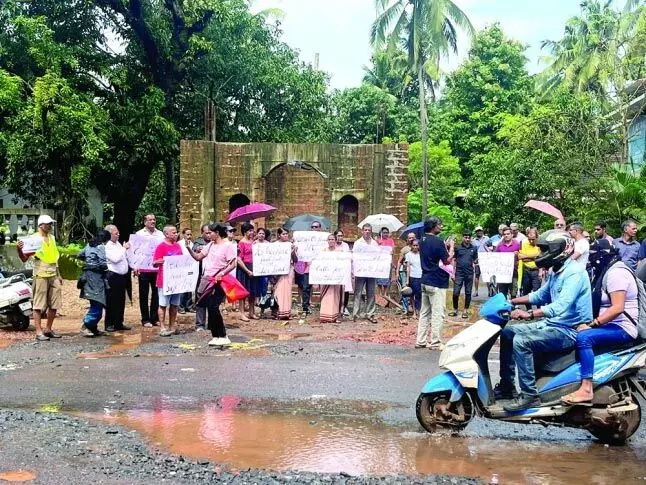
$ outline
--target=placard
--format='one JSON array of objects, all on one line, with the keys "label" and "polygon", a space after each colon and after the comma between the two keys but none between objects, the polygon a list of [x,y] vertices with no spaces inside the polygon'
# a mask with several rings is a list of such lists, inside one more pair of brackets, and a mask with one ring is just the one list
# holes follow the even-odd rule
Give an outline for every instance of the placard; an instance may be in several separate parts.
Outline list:
[{"label": "placard", "polygon": [[484,252],[478,254],[478,258],[481,274],[481,281],[487,283],[491,282],[491,277],[495,275],[496,283],[511,283],[513,278],[515,262],[515,254],[513,253]]},{"label": "placard", "polygon": [[163,295],[179,294],[193,292],[197,284],[199,273],[199,264],[189,255],[179,255],[175,256],[165,256],[163,266]]},{"label": "placard", "polygon": [[355,245],[353,252],[353,272],[355,277],[390,279],[391,275],[392,259],[392,247],[383,247],[375,245]]},{"label": "placard", "polygon": [[32,235],[34,236],[18,238],[23,242],[23,246],[22,250],[23,254],[29,254],[34,253],[41,249],[43,244],[43,238],[39,235]]},{"label": "placard", "polygon": [[284,275],[289,273],[291,264],[292,242],[275,242],[273,243],[257,243],[252,245],[253,261],[253,276],[261,276]]},{"label": "placard", "polygon": [[129,239],[130,248],[127,251],[127,258],[130,268],[137,270],[152,270],[157,271],[157,268],[152,265],[154,253],[157,246],[161,243],[163,239],[132,234]]},{"label": "placard", "polygon": [[315,231],[295,231],[293,234],[293,241],[297,248],[298,261],[311,262],[315,254],[328,247],[327,239],[330,234],[329,232]]},{"label": "placard", "polygon": [[313,285],[346,285],[351,276],[352,266],[352,256],[350,252],[334,251],[321,251],[315,255],[311,263],[309,273],[309,283]]}]

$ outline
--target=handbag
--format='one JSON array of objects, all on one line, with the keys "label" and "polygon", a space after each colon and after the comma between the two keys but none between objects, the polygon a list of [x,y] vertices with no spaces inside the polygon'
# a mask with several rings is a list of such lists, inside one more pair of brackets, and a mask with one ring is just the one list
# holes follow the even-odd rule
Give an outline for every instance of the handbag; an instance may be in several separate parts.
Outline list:
[{"label": "handbag", "polygon": [[229,302],[233,302],[241,300],[249,296],[249,292],[236,278],[229,274],[222,276],[220,283],[221,287],[225,294]]}]

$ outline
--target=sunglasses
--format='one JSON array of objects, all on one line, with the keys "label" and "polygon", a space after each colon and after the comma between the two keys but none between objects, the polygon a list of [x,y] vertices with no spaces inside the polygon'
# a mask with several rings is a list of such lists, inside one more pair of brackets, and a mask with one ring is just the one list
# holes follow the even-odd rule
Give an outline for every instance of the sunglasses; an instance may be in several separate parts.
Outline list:
[{"label": "sunglasses", "polygon": [[322,226],[314,225],[310,227],[313,229],[317,229],[321,227]]}]

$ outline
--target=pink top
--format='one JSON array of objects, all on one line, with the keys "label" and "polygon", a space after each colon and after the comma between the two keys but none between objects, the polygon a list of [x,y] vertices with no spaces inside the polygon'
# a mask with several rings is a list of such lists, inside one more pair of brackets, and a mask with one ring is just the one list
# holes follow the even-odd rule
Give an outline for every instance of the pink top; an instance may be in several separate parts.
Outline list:
[{"label": "pink top", "polygon": [[385,240],[380,238],[377,241],[378,244],[382,246],[394,247],[395,245],[395,243],[393,239],[392,238],[386,239]]},{"label": "pink top", "polygon": [[[161,259],[166,256],[174,256],[183,254],[182,247],[177,243],[169,244],[165,241],[157,246],[154,253],[153,260],[154,261]],[[156,281],[156,286],[159,288],[163,288],[163,264],[158,267],[158,271]]]},{"label": "pink top", "polygon": [[238,241],[238,254],[243,263],[248,264],[252,264],[252,242]]},{"label": "pink top", "polygon": [[228,266],[229,262],[236,258],[236,246],[228,242],[217,244],[210,242],[202,251],[207,254],[206,258],[203,260],[204,276],[213,276],[219,272],[219,271]]}]

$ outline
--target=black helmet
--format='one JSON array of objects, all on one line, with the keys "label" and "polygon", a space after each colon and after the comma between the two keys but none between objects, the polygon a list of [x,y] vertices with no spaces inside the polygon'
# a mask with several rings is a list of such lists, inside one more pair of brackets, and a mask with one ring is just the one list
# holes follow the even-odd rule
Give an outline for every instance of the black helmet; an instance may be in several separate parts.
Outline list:
[{"label": "black helmet", "polygon": [[600,239],[592,243],[590,247],[590,253],[589,260],[591,265],[595,271],[595,274],[601,274],[605,269],[619,260],[618,250],[611,245],[610,242],[605,239]]},{"label": "black helmet", "polygon": [[537,245],[541,251],[540,255],[536,258],[535,263],[539,268],[552,268],[557,272],[571,255],[574,249],[574,241],[567,232],[555,229],[549,230],[541,234],[538,239]]}]

